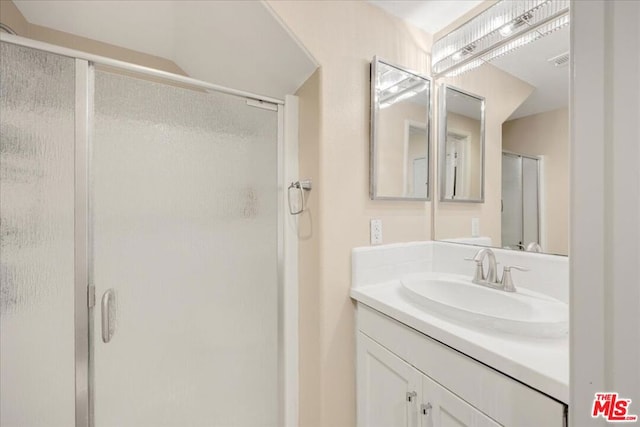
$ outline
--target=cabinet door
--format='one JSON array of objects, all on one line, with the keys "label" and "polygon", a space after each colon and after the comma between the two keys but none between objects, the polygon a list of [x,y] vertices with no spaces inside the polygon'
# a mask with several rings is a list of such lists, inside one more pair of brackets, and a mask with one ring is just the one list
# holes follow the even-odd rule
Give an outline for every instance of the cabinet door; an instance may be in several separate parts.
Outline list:
[{"label": "cabinet door", "polygon": [[423,375],[422,388],[423,395],[420,409],[421,415],[421,427],[499,427],[500,425],[490,418],[449,391],[428,377]]},{"label": "cabinet door", "polygon": [[362,333],[358,332],[357,337],[357,407],[358,427],[418,427],[419,423],[418,410],[418,404],[421,400],[421,382],[422,374]]}]

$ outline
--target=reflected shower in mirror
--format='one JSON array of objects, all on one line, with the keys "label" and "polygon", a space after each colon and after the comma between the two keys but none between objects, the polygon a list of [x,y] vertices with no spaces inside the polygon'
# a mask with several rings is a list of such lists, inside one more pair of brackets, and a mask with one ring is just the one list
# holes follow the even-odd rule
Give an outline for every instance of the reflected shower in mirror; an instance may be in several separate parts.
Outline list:
[{"label": "reflected shower in mirror", "polygon": [[440,106],[440,151],[440,201],[471,202],[484,202],[484,98],[463,91],[452,86],[442,85],[439,92]]},{"label": "reflected shower in mirror", "polygon": [[420,200],[424,201],[429,199],[429,155],[430,79],[382,60],[376,57],[371,64],[371,181],[370,194],[372,199],[407,200]]},{"label": "reflected shower in mirror", "polygon": [[502,177],[501,246],[514,249],[545,252],[564,255],[568,255],[569,183],[569,118],[568,114],[569,60],[569,25],[502,58],[497,58],[494,65],[533,86],[533,92],[511,115],[502,125]]}]

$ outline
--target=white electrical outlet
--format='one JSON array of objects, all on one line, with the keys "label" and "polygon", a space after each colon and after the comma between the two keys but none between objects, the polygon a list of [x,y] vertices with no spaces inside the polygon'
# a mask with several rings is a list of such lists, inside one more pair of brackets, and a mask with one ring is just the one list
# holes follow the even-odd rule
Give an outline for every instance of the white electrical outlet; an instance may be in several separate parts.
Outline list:
[{"label": "white electrical outlet", "polygon": [[382,221],[378,219],[372,219],[370,222],[370,242],[372,245],[381,244],[382,242]]},{"label": "white electrical outlet", "polygon": [[480,219],[478,218],[472,218],[471,225],[471,233],[472,237],[480,237]]}]

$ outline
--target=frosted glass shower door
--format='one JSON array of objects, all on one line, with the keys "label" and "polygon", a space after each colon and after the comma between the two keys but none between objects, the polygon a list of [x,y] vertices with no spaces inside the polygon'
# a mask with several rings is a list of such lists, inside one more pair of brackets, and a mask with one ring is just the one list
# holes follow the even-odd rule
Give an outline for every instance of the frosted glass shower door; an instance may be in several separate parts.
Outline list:
[{"label": "frosted glass shower door", "polygon": [[501,215],[502,239],[502,246],[514,249],[520,249],[524,246],[523,236],[522,167],[522,157],[508,153],[502,153],[502,211]]},{"label": "frosted glass shower door", "polygon": [[[93,243],[92,281],[96,288],[96,305],[93,311],[92,351],[94,419],[96,427],[271,426],[279,425],[278,308],[278,263],[277,112],[248,106],[245,99],[228,95],[165,85],[97,70],[95,75],[93,153],[91,162]],[[103,320],[107,321],[106,336],[102,334]]]},{"label": "frosted glass shower door", "polygon": [[502,234],[502,246],[514,249],[524,249],[532,242],[539,243],[539,218],[538,159],[527,157],[521,155],[503,152],[502,157],[502,212],[501,216]]},{"label": "frosted glass shower door", "polygon": [[527,246],[531,242],[540,243],[539,232],[539,188],[538,190],[539,173],[538,160],[530,158],[522,157],[522,195],[523,209],[523,240]]},{"label": "frosted glass shower door", "polygon": [[75,59],[1,42],[0,47],[0,426],[5,427],[66,427],[74,425],[75,411],[74,316],[74,159]]}]

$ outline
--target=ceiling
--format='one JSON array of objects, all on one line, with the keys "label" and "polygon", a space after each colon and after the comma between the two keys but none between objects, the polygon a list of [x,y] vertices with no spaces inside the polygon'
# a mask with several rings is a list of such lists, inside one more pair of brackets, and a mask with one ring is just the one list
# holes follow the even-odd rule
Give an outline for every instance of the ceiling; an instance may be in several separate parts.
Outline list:
[{"label": "ceiling", "polygon": [[[492,60],[491,64],[530,84],[536,88],[530,97],[508,118],[513,119],[569,106],[569,66],[556,67],[548,62],[548,59],[569,51],[569,27],[564,28],[499,58]],[[428,32],[435,33],[442,29],[484,1],[468,0],[421,0],[403,1],[369,0],[370,2]]]},{"label": "ceiling", "polygon": [[570,50],[570,31],[568,26],[533,42],[524,46],[502,57],[492,60],[491,64],[505,71],[530,84],[536,88],[526,101],[508,118],[513,119],[569,106],[569,68],[568,63],[561,67],[556,67],[547,60]]},{"label": "ceiling", "polygon": [[[288,31],[266,4],[260,1],[135,0],[122,1],[102,0],[79,1],[73,0],[14,0],[28,22],[172,60],[191,77],[229,87],[278,98],[295,92],[317,67],[316,62]],[[536,90],[510,118],[515,118],[563,107],[568,104],[568,67],[556,68],[546,60],[569,50],[569,30],[566,28],[495,60],[492,64],[535,86]],[[404,1],[368,0],[373,4],[431,33],[437,32],[482,2],[482,0],[418,0]]]},{"label": "ceiling", "polygon": [[367,0],[371,3],[381,8],[389,13],[405,20],[415,26],[431,34],[435,34],[478,5],[484,2],[484,0]]},{"label": "ceiling", "polygon": [[284,27],[274,13],[261,1],[130,0],[126,1],[96,0],[86,1],[64,0],[13,0],[28,22],[172,60],[191,77],[224,86],[282,99],[287,94],[292,94],[317,68],[315,61]]}]

